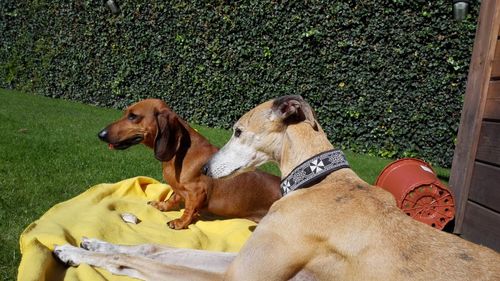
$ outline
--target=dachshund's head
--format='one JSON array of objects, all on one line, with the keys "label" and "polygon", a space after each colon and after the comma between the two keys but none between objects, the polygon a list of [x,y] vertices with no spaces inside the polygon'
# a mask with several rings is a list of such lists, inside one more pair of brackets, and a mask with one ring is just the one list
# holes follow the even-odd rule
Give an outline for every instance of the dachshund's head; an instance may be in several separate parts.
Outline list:
[{"label": "dachshund's head", "polygon": [[138,102],[128,107],[125,111],[123,117],[109,125],[98,133],[98,137],[109,144],[109,149],[115,149],[122,150],[134,145],[141,143],[154,149],[156,158],[162,161],[168,161],[174,156],[179,146],[179,141],[185,129],[178,117],[162,100],[156,99],[147,99]]}]

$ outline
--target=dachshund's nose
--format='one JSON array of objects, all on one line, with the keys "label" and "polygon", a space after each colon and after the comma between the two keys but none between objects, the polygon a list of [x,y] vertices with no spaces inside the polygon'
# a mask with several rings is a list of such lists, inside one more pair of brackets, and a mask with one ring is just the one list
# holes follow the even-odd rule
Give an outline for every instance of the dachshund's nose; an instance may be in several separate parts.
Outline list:
[{"label": "dachshund's nose", "polygon": [[106,129],[104,129],[98,133],[99,140],[100,138],[103,141],[107,141],[108,137],[108,130]]},{"label": "dachshund's nose", "polygon": [[208,163],[204,165],[201,170],[201,173],[205,175],[208,175],[208,169],[209,171],[208,164]]}]

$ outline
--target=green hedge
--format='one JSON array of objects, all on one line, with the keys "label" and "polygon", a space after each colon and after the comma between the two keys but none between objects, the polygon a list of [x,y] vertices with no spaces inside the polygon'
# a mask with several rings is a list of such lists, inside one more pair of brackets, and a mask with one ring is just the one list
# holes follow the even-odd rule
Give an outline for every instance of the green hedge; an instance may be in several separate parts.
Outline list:
[{"label": "green hedge", "polygon": [[22,90],[56,98],[72,99],[95,105],[122,108],[131,102],[147,97],[162,97],[180,114],[190,121],[211,126],[228,128],[240,115],[262,101],[284,94],[301,94],[313,105],[332,142],[355,151],[387,157],[417,156],[440,166],[450,166],[458,127],[479,6],[475,3],[468,19],[459,23],[452,19],[451,0],[279,1],[116,1],[121,7],[121,13],[113,16],[102,1],[26,1],[2,0],[1,15],[0,86]]}]

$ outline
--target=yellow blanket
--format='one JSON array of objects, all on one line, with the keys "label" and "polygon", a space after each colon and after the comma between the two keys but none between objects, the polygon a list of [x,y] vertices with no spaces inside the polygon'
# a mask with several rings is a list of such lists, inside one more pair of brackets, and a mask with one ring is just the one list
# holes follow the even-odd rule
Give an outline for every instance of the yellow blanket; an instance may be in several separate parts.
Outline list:
[{"label": "yellow blanket", "polygon": [[[171,230],[166,226],[166,222],[179,217],[182,212],[161,212],[146,204],[149,200],[164,200],[169,197],[172,191],[169,186],[147,177],[136,177],[113,184],[102,184],[92,187],[77,197],[56,205],[49,210],[38,220],[29,225],[20,237],[20,245],[22,257],[18,273],[18,281],[45,280],[49,281],[70,280],[132,280],[131,278],[115,276],[104,270],[84,265],[74,268],[67,268],[58,262],[52,255],[54,245],[70,244],[79,245],[82,236],[100,239],[114,243],[131,245],[145,243],[153,243],[179,247],[233,252],[237,252],[250,235],[251,229],[256,223],[243,219],[220,220],[210,221],[199,221],[192,225],[186,230]],[[132,213],[142,221],[137,225],[125,223],[119,215],[125,212]]]}]

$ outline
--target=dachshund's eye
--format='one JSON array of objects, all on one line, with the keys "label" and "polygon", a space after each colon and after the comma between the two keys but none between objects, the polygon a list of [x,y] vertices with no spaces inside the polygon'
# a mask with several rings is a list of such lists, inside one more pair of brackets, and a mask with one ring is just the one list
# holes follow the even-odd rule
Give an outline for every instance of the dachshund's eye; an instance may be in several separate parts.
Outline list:
[{"label": "dachshund's eye", "polygon": [[235,137],[239,137],[241,135],[242,131],[241,129],[237,128],[234,130],[234,135]]},{"label": "dachshund's eye", "polygon": [[137,119],[138,117],[139,116],[133,113],[129,113],[127,117],[129,119],[127,120],[133,121]]}]

